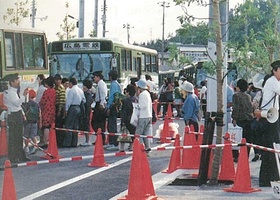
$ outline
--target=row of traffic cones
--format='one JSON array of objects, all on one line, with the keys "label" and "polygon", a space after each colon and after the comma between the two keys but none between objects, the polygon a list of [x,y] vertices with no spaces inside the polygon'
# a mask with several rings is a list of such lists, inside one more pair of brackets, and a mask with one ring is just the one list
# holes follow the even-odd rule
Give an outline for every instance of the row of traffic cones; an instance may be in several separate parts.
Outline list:
[{"label": "row of traffic cones", "polygon": [[[243,145],[240,150],[240,155],[239,160],[237,166],[236,175],[235,173],[231,146],[227,144],[231,143],[229,139],[229,132],[225,136],[224,144],[225,144],[223,151],[221,165],[221,169],[219,175],[218,180],[234,181],[233,187],[229,188],[225,188],[224,191],[229,192],[249,193],[252,192],[260,191],[260,189],[251,187],[251,182],[249,164],[246,143],[246,139],[242,138],[242,143]],[[182,167],[181,160],[181,153],[180,148],[176,148],[172,152],[171,156],[168,169],[164,170],[163,173],[171,173]],[[176,147],[180,146],[180,137],[181,136],[177,135],[174,144],[175,148]],[[213,159],[213,153],[210,158],[209,166],[211,166]],[[208,173],[208,177],[212,176],[211,175],[211,167],[209,167]]]}]

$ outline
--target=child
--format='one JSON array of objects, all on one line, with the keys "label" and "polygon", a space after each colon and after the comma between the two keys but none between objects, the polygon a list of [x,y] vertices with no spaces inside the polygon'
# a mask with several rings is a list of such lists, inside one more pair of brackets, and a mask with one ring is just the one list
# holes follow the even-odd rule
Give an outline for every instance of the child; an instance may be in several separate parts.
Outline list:
[{"label": "child", "polygon": [[29,154],[35,154],[37,151],[38,150],[37,145],[37,139],[36,137],[38,129],[38,124],[40,129],[41,127],[41,111],[39,107],[39,105],[35,100],[36,96],[36,92],[33,90],[29,90],[29,100],[27,103],[23,104],[23,109],[25,113],[25,118],[24,133],[24,137],[28,138],[25,141],[25,145],[24,149],[26,153],[29,153],[29,149],[28,144],[31,138],[34,144],[34,147],[31,153]]}]

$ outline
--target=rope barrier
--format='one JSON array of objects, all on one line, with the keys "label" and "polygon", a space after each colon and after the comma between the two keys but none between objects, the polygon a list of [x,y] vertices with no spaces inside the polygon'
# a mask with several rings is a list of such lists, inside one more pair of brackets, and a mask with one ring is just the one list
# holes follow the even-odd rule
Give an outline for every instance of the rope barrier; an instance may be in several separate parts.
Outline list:
[{"label": "rope barrier", "polygon": [[278,150],[266,147],[258,145],[257,145],[250,143],[246,143],[247,146],[252,147],[258,149],[259,149],[270,152],[274,153],[278,153],[279,155],[280,151],[280,150]]},{"label": "rope barrier", "polygon": [[[143,135],[135,134],[118,133],[116,133],[102,132],[103,134],[111,136],[127,136],[141,138],[151,138],[160,139],[160,138],[152,136]],[[94,135],[96,135],[98,134],[94,132],[84,131],[70,129],[60,128],[55,128],[55,130],[65,131],[69,132],[73,132],[82,133],[82,132],[87,133]],[[170,137],[166,137],[166,139],[169,139],[174,140],[175,138]]]},{"label": "rope barrier", "polygon": [[[86,156],[77,156],[65,158],[55,159],[46,160],[38,161],[31,161],[23,163],[12,164],[10,168],[24,167],[29,166],[34,166],[42,164],[50,164],[62,162],[73,161],[79,161],[87,159],[93,159],[94,156],[93,155],[90,155]],[[120,156],[115,153],[109,153],[104,155],[105,157],[116,156]],[[122,152],[122,155],[130,155],[133,153],[131,152]],[[8,167],[0,167],[0,171],[2,171],[6,169]]]}]

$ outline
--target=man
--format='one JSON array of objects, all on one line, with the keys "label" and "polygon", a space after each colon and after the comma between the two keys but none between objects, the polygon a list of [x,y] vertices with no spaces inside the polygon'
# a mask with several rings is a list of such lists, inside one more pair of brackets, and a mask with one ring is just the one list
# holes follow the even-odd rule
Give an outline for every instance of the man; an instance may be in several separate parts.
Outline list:
[{"label": "man", "polygon": [[106,83],[103,80],[103,76],[102,71],[97,71],[93,73],[93,80],[97,85],[97,87],[95,95],[95,105],[93,110],[93,114],[91,122],[92,127],[95,132],[97,132],[100,127],[102,134],[103,145],[105,145],[105,141],[106,141],[104,132],[105,130],[106,117],[105,112],[106,105],[107,87]]},{"label": "man", "polygon": [[[117,123],[118,111],[116,108],[116,107],[113,102],[115,93],[122,93],[121,87],[120,85],[117,81],[118,76],[118,72],[115,70],[111,70],[109,73],[109,77],[111,82],[107,107],[109,113],[108,116],[108,126],[107,128],[109,133],[117,133]],[[105,148],[107,148],[109,150],[118,150],[118,140],[117,142],[118,136],[116,135],[110,135],[109,138],[109,146]]]},{"label": "man", "polygon": [[200,83],[202,87],[200,91],[200,103],[202,107],[203,115],[205,118],[207,103],[207,92],[206,81],[201,81],[201,83]]},{"label": "man", "polygon": [[[76,78],[71,78],[69,81],[69,87],[70,89],[67,95],[65,110],[66,110],[66,119],[65,128],[68,129],[78,130],[79,120],[79,119],[81,112],[81,103],[85,103],[86,102],[83,90],[78,87]],[[77,147],[78,140],[78,136],[77,132],[66,132],[64,138],[63,147]]]},{"label": "man", "polygon": [[8,81],[10,86],[7,90],[4,91],[4,103],[7,107],[8,108],[7,113],[7,124],[9,128],[8,131],[9,136],[8,139],[8,157],[12,163],[31,161],[28,157],[27,158],[23,149],[23,132],[24,120],[25,116],[21,106],[23,102],[24,102],[28,92],[28,87],[24,90],[22,95],[19,94],[18,91],[20,85],[20,81],[18,75],[18,73],[14,74],[11,74],[4,77],[3,81]]},{"label": "man", "polygon": [[[137,94],[139,98],[138,102],[139,102],[140,113],[139,114],[139,118],[135,133],[140,135],[151,136],[152,134],[152,102],[150,94],[148,90],[148,88],[146,80],[142,79],[140,79],[137,83],[136,81],[137,89]],[[149,141],[147,137],[144,137],[143,140],[145,147],[146,152],[149,153],[150,149],[150,145]]]},{"label": "man", "polygon": [[[65,111],[66,95],[65,88],[62,84],[62,77],[58,74],[57,73],[54,77],[55,81],[56,101],[56,109],[55,124],[57,128],[63,128],[65,121]],[[62,147],[64,139],[65,132],[63,131],[56,130],[56,134],[57,144],[58,147]]]}]

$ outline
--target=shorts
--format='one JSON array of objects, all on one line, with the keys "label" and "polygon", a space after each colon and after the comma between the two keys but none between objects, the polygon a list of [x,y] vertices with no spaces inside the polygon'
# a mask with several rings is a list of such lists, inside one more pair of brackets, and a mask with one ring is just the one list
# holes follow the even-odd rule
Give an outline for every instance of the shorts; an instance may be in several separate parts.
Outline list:
[{"label": "shorts", "polygon": [[24,127],[24,136],[27,138],[33,138],[37,135],[38,129],[38,124],[36,123],[27,123]]}]

